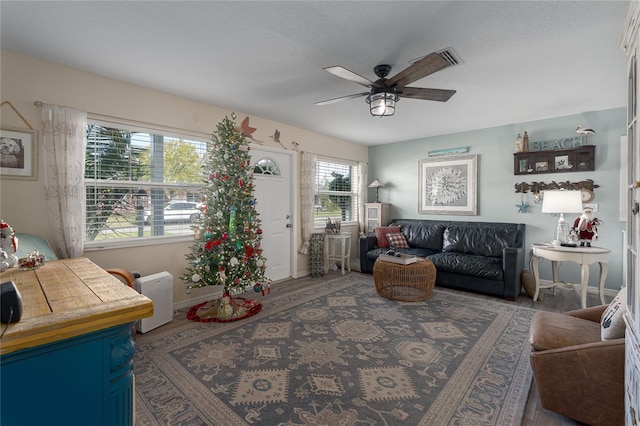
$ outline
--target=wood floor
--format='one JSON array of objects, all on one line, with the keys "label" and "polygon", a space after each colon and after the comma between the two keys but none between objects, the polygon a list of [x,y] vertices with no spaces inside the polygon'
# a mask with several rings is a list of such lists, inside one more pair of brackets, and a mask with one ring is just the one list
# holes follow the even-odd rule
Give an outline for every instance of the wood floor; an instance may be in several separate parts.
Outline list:
[{"label": "wood floor", "polygon": [[[519,306],[540,310],[555,312],[566,312],[571,310],[580,309],[580,296],[575,290],[558,287],[554,296],[552,289],[542,289],[542,300],[535,302],[523,292],[514,303],[505,300],[505,303],[513,303]],[[523,420],[522,426],[574,426],[583,424],[572,419],[547,410],[541,406],[534,381],[533,380]],[[281,288],[287,287],[289,291],[300,287],[304,287],[317,278],[306,277],[301,279],[287,281],[275,284]],[[600,301],[597,294],[587,294],[587,306],[599,305]],[[459,292],[466,295],[493,300],[501,300],[493,297],[465,292]],[[336,278],[340,275],[339,271],[329,273],[325,278]],[[456,293],[460,291],[438,287],[439,290]],[[606,297],[606,303],[610,301],[613,297]]]}]

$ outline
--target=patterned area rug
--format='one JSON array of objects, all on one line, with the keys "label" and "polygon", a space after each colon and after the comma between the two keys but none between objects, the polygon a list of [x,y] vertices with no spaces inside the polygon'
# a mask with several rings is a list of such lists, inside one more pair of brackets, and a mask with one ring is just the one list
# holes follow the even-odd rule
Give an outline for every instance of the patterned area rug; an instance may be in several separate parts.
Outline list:
[{"label": "patterned area rug", "polygon": [[229,323],[197,323],[189,321],[178,327],[138,336],[134,367],[136,378],[136,416],[138,425],[355,425],[520,425],[531,383],[527,337],[534,310],[435,289],[432,299],[421,302],[395,302],[377,296],[371,275],[352,273],[336,279],[321,281],[310,289],[284,293],[265,301],[262,312],[245,320]]}]

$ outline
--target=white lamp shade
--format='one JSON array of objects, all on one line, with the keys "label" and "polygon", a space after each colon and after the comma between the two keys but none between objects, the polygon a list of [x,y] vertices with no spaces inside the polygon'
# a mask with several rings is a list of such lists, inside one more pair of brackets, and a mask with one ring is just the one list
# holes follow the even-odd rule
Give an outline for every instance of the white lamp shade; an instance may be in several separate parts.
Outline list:
[{"label": "white lamp shade", "polygon": [[575,190],[545,190],[544,193],[541,213],[580,213],[583,211],[581,191]]},{"label": "white lamp shade", "polygon": [[564,218],[564,213],[578,213],[582,212],[582,198],[581,191],[555,190],[545,190],[543,200],[542,213],[555,213],[560,215],[555,227],[552,244],[556,246],[566,244],[568,240],[569,231],[569,227]]}]

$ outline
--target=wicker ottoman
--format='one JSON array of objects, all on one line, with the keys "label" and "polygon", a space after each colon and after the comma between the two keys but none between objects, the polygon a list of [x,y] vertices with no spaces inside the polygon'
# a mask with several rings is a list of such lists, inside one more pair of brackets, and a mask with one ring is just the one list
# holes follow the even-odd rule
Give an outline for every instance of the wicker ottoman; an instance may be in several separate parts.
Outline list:
[{"label": "wicker ottoman", "polygon": [[417,301],[429,299],[432,295],[436,277],[436,268],[430,260],[418,257],[415,263],[404,265],[383,261],[379,259],[375,262],[373,269],[374,280],[377,294],[388,299],[403,301]]}]

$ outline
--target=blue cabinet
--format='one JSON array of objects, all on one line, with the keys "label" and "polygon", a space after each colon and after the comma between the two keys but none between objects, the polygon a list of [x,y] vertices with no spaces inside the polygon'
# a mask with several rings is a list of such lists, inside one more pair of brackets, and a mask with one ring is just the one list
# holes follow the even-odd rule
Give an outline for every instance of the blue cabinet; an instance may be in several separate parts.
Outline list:
[{"label": "blue cabinet", "polygon": [[59,425],[70,426],[127,426],[133,424],[134,406],[133,356],[135,349],[133,334],[136,320],[153,316],[153,304],[151,300],[125,285],[101,268],[85,258],[74,258],[47,262],[38,269],[26,271],[15,268],[0,273],[0,280],[14,282],[22,295],[23,313],[20,322],[9,324],[0,344],[0,425],[5,426]]},{"label": "blue cabinet", "polygon": [[133,413],[133,384],[132,361],[134,350],[134,343],[132,339],[133,322],[77,337],[14,352],[0,357],[0,385],[1,393],[0,422],[3,426],[50,425],[106,425],[121,426],[132,425]]}]

